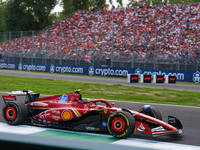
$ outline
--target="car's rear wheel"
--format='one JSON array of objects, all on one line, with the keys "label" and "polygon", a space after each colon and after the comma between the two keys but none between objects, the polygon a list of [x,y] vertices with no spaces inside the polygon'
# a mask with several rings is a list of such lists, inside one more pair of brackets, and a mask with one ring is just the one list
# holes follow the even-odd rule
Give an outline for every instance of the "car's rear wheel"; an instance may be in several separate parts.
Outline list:
[{"label": "car's rear wheel", "polygon": [[24,123],[28,116],[28,110],[27,106],[23,103],[19,101],[11,101],[13,102],[9,102],[4,105],[2,112],[3,117],[6,123],[10,124],[11,125],[16,125]]},{"label": "car's rear wheel", "polygon": [[159,110],[155,108],[152,106],[148,105],[144,105],[144,107],[139,110],[139,112],[147,115],[158,119],[161,120],[162,120],[162,116]]},{"label": "car's rear wheel", "polygon": [[135,123],[136,125],[135,119],[132,114],[128,113],[130,112],[120,111],[116,111],[118,112],[115,112],[109,116],[107,123],[107,127],[109,132],[110,132],[110,134],[117,138],[125,138],[131,135],[135,130]]}]

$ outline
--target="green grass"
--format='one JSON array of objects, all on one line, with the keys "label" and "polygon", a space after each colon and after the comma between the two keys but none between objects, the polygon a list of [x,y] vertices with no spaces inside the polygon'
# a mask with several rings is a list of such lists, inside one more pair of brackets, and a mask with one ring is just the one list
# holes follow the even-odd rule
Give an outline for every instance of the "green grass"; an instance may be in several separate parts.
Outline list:
[{"label": "green grass", "polygon": [[175,90],[164,89],[144,88],[135,87],[131,86],[125,86],[117,84],[115,85],[108,85],[96,83],[92,83],[74,82],[59,80],[48,79],[26,78],[0,75],[0,91],[4,92],[14,90],[31,90],[38,93],[49,95],[54,95],[58,94],[71,93],[75,89],[81,89],[81,92],[84,98],[95,98],[99,99],[118,100],[122,101],[141,102],[151,103],[170,104],[176,105],[195,106],[200,107],[200,92],[179,91]]}]

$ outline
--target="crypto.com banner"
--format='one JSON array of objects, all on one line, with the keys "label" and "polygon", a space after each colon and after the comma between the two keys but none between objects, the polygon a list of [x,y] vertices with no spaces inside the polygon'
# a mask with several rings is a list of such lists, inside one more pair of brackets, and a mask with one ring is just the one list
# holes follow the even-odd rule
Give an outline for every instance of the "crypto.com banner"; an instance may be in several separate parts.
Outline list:
[{"label": "crypto.com banner", "polygon": [[128,73],[129,74],[142,74],[155,75],[153,74],[162,75],[175,75],[177,80],[177,81],[190,82],[200,83],[200,71],[186,71],[166,70],[156,70],[150,69],[130,68],[126,68],[106,67],[86,66],[78,66],[64,65],[60,65],[50,64],[52,65],[46,64],[37,64],[17,63],[9,63],[3,62],[1,63],[0,64],[0,69],[8,69],[13,70],[28,71],[47,72],[53,73],[70,74],[88,75],[93,76],[117,77],[127,78]]}]

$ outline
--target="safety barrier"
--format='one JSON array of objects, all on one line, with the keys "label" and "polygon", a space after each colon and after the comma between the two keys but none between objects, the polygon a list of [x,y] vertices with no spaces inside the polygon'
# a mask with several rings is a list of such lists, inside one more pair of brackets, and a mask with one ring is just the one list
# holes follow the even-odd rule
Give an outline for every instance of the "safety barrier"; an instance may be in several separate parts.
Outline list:
[{"label": "safety barrier", "polygon": [[127,83],[176,83],[176,76],[174,75],[161,75],[153,74],[155,75],[141,74],[128,74],[127,77]]},{"label": "safety barrier", "polygon": [[200,71],[188,71],[168,70],[151,69],[131,68],[113,67],[109,67],[103,66],[105,67],[91,66],[81,66],[67,65],[47,64],[17,63],[0,62],[0,69],[6,69],[24,71],[28,71],[47,72],[52,73],[71,74],[86,75],[93,76],[114,77],[127,78],[128,73],[129,74],[139,74],[140,76],[139,75],[140,80],[138,81],[136,79],[136,84],[137,82],[151,83],[153,78],[151,77],[154,75],[164,75],[164,77],[167,83],[167,75],[170,76],[175,76],[176,78],[177,79],[173,79],[170,77],[168,83],[173,83],[172,80],[174,81],[185,82],[189,82],[200,83]]}]

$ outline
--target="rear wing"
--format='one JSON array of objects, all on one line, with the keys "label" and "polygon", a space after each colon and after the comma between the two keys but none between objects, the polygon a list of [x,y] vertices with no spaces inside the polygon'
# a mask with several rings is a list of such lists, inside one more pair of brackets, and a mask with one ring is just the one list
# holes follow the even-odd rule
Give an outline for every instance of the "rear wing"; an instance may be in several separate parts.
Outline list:
[{"label": "rear wing", "polygon": [[16,101],[16,96],[14,95],[10,95],[6,96],[2,95],[4,102],[5,103],[9,102],[10,101]]},{"label": "rear wing", "polygon": [[18,91],[8,91],[7,94],[8,94],[7,96],[3,95],[2,98],[3,96],[4,103],[6,103],[10,101],[16,101],[16,96],[26,96],[25,99],[25,104],[27,104],[27,103],[35,101],[35,99],[39,97],[40,95],[39,93],[35,94],[33,91],[29,90],[22,90]]},{"label": "rear wing", "polygon": [[8,91],[7,94],[11,95],[22,96],[28,94],[26,93],[33,94],[34,94],[34,92],[30,90],[21,90],[19,91]]}]

